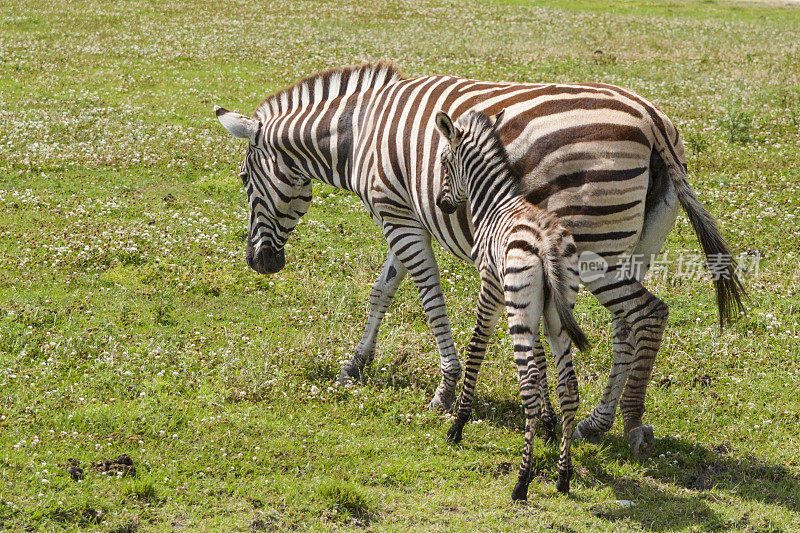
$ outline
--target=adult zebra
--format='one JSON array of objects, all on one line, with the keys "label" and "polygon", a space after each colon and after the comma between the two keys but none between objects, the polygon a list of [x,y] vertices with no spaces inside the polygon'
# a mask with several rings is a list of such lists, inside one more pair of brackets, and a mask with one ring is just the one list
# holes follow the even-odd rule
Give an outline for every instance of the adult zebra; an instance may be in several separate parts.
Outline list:
[{"label": "adult zebra", "polygon": [[[715,283],[721,322],[730,319],[739,311],[741,286],[736,278],[730,255],[711,218],[699,203],[685,179],[670,179],[670,173],[685,172],[684,153],[675,128],[664,114],[634,92],[608,85],[494,83],[444,76],[402,77],[390,64],[383,63],[321,72],[267,98],[250,117],[215,107],[217,118],[232,135],[250,141],[240,172],[250,205],[246,261],[257,273],[276,273],[286,264],[283,248],[294,226],[310,205],[313,179],[355,192],[386,236],[390,251],[370,295],[371,310],[364,333],[351,361],[342,370],[342,379],[357,378],[373,357],[379,325],[402,279],[409,272],[416,284],[439,350],[442,379],[430,406],[450,408],[461,368],[451,334],[430,236],[455,256],[469,260],[473,229],[464,208],[449,216],[435,207],[434,192],[440,188],[440,169],[435,157],[445,141],[435,129],[433,115],[440,109],[455,119],[472,108],[491,114],[506,110],[500,134],[519,179],[519,190],[533,203],[556,213],[575,238],[579,252],[593,251],[610,263],[607,271],[585,285],[613,314],[614,357],[609,379],[599,406],[575,429],[578,437],[597,438],[612,426],[620,397],[627,438],[636,457],[646,457],[653,449],[653,429],[642,424],[645,392],[666,319],[666,306],[641,284],[641,277],[616,278],[622,258],[635,252],[646,259],[659,251],[675,221],[679,202],[688,213],[706,254],[727,258]],[[630,324],[626,317],[634,300],[637,313],[648,319]],[[550,401],[544,403],[551,415]]]}]

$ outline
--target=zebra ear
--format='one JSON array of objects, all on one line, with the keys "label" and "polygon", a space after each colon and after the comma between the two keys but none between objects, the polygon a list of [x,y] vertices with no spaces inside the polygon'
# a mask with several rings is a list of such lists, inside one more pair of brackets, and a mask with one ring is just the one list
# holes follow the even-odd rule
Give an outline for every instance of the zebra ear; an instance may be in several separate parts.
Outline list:
[{"label": "zebra ear", "polygon": [[247,139],[254,144],[260,125],[259,120],[247,117],[238,113],[232,112],[215,105],[215,114],[222,125],[233,137]]},{"label": "zebra ear", "polygon": [[455,127],[450,117],[444,111],[440,111],[436,114],[435,121],[436,125],[444,137],[448,140],[452,147],[455,147],[460,141],[460,132]]},{"label": "zebra ear", "polygon": [[495,115],[491,116],[488,117],[490,121],[495,128],[498,128],[502,120],[504,115],[505,109],[503,109]]}]

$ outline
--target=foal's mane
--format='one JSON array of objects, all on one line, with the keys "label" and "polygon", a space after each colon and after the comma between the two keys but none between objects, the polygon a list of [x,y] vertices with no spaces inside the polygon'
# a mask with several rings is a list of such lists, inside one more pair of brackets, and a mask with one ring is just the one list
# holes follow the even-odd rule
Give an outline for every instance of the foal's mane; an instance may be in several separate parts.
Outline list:
[{"label": "foal's mane", "polygon": [[497,126],[493,120],[483,112],[474,110],[468,112],[457,120],[457,124],[466,131],[470,131],[474,134],[486,133],[488,137],[488,144],[487,148],[491,149],[491,157],[500,159],[504,169],[514,181],[518,184],[520,180],[520,176],[515,168],[511,163],[508,153],[498,131]]}]

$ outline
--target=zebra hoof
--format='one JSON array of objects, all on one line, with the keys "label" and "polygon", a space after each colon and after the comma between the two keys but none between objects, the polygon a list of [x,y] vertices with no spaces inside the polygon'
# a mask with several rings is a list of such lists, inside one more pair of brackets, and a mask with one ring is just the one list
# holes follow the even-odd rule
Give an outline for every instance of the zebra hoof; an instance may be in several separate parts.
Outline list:
[{"label": "zebra hoof", "polygon": [[518,480],[512,492],[512,501],[527,501],[527,497],[529,485],[529,480],[527,476],[519,476]]},{"label": "zebra hoof", "polygon": [[342,368],[340,374],[337,380],[337,384],[344,385],[360,381],[361,377],[361,373],[358,369],[354,369],[347,365]]},{"label": "zebra hoof", "polygon": [[571,468],[566,470],[559,470],[558,472],[557,491],[563,494],[568,494],[570,489],[569,486],[571,478],[573,473]]},{"label": "zebra hoof", "polygon": [[350,383],[360,382],[364,374],[364,369],[369,368],[374,359],[374,351],[369,351],[360,347],[357,347],[351,360],[344,365],[341,369],[340,375],[337,381],[341,386]]},{"label": "zebra hoof", "polygon": [[642,425],[630,430],[626,436],[634,458],[638,461],[644,461],[652,455],[655,445],[655,440],[652,426],[648,425]]},{"label": "zebra hoof", "polygon": [[600,431],[591,427],[589,419],[585,419],[579,423],[573,433],[572,440],[576,442],[584,441],[595,444],[600,444],[603,433]]},{"label": "zebra hoof", "polygon": [[447,433],[446,440],[449,442],[456,444],[460,443],[462,440],[462,434],[463,428],[465,423],[458,419],[456,419],[451,426]]},{"label": "zebra hoof", "polygon": [[439,410],[447,412],[451,412],[455,399],[455,394],[445,394],[437,392],[433,398],[428,405],[429,410]]}]

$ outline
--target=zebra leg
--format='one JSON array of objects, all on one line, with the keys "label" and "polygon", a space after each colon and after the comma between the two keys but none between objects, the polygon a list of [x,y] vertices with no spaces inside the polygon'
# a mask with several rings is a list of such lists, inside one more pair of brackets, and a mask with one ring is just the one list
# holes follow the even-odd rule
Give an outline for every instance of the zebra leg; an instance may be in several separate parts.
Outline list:
[{"label": "zebra leg", "polygon": [[372,363],[374,355],[379,329],[383,318],[398,288],[408,271],[390,249],[380,275],[372,287],[370,294],[370,311],[365,330],[351,360],[342,367],[338,383],[346,383],[352,380],[359,380],[362,376],[364,368]]},{"label": "zebra leg", "polygon": [[[541,411],[542,389],[540,378],[546,370],[546,362],[544,351],[535,349],[535,345],[540,342],[539,327],[544,301],[544,275],[540,266],[522,270],[518,267],[509,269],[504,280],[505,290],[505,299],[508,316],[509,331],[514,342],[514,358],[519,372],[520,392],[526,418],[524,451],[517,482],[512,493],[512,500],[526,500],[531,477],[531,469],[534,431]],[[516,265],[516,248],[507,259],[507,265]]]},{"label": "zebra leg", "polygon": [[[620,403],[624,424],[624,433],[636,460],[644,460],[652,454],[655,442],[652,426],[642,424],[642,420],[646,390],[651,376],[655,360],[668,319],[668,306],[642,287],[647,306],[632,314],[627,320],[631,327],[635,355]],[[644,224],[641,239],[633,254],[643,258],[644,264],[639,281],[642,280],[652,258],[661,250],[666,239],[673,226],[679,210],[680,203],[671,180],[664,180],[665,173],[662,169],[657,171],[669,190],[662,194],[662,201],[651,207]]]},{"label": "zebra leg", "polygon": [[[546,365],[544,351],[537,353],[530,349],[530,345],[523,340],[515,338],[514,342],[515,346],[514,358],[518,368],[520,380],[520,393],[525,414],[525,435],[523,455],[518,475],[518,479],[512,492],[512,501],[526,500],[531,477],[533,442],[537,421],[541,410],[541,387],[540,383],[541,371]],[[528,350],[523,349],[527,346]]]},{"label": "zebra leg", "polygon": [[444,295],[441,287],[439,270],[431,244],[431,235],[425,229],[384,219],[383,229],[391,250],[409,272],[418,290],[431,329],[435,337],[440,357],[440,367],[442,379],[428,408],[450,410],[454,402],[456,385],[461,375],[461,366],[451,333]]},{"label": "zebra leg", "polygon": [[571,350],[571,340],[562,326],[554,303],[551,299],[546,306],[544,321],[545,330],[555,361],[558,374],[557,391],[559,399],[562,417],[562,436],[560,446],[560,455],[557,469],[558,473],[557,491],[568,494],[570,480],[573,474],[573,468],[571,460],[571,445],[573,425],[579,403],[579,394],[577,378],[573,366]]},{"label": "zebra leg", "polygon": [[643,424],[642,419],[645,409],[645,400],[646,392],[668,318],[668,308],[666,304],[648,292],[647,307],[638,312],[632,314],[629,320],[635,341],[635,357],[620,402],[624,423],[624,434],[636,459],[642,462],[652,454],[655,442],[652,426]]},{"label": "zebra leg", "polygon": [[[574,434],[575,440],[587,440],[591,442],[598,442],[604,433],[611,429],[615,418],[617,404],[625,388],[631,366],[634,360],[635,342],[630,326],[626,320],[614,317],[613,322],[613,363],[605,390],[601,401],[590,416],[579,423]],[[642,261],[639,269],[633,273],[639,283],[643,280],[653,258],[661,250],[666,239],[674,224],[679,208],[679,203],[670,179],[664,172],[659,181],[666,187],[663,192],[661,201],[649,207],[644,224],[641,239],[632,255]],[[599,280],[599,283],[588,287],[603,302],[599,294],[621,283],[619,277],[608,275],[605,279]],[[646,434],[653,428],[644,428],[644,440],[653,441],[652,436]],[[637,289],[631,287],[631,293]]]},{"label": "zebra leg", "polygon": [[[539,421],[543,434],[542,436],[546,443],[552,443],[556,441],[557,435],[556,430],[558,423],[558,417],[551,402],[547,377],[546,368],[541,372],[539,381],[542,404],[542,409]],[[542,359],[545,357],[544,350],[540,338],[534,338],[533,350],[535,354],[541,354]]]},{"label": "zebra leg", "polygon": [[462,429],[471,416],[472,407],[477,378],[491,334],[495,327],[503,307],[503,294],[496,282],[483,281],[478,300],[477,318],[476,325],[467,349],[467,358],[463,385],[456,412],[456,417],[447,434],[447,440],[456,443],[462,441]]},{"label": "zebra leg", "polygon": [[[639,281],[631,279],[620,280],[608,274],[603,278],[586,284],[589,289],[612,314],[615,319],[624,321],[630,331],[627,337],[631,348],[631,355],[627,379],[613,388],[611,396],[624,386],[620,405],[625,422],[625,436],[628,441],[634,456],[637,460],[644,460],[651,454],[654,446],[653,427],[641,424],[644,411],[644,398],[656,356],[667,321],[668,311],[666,304],[651,294]],[[597,427],[598,422],[586,423],[590,427]],[[608,413],[610,408],[605,406],[603,412]],[[625,329],[620,326],[620,338]],[[612,377],[616,371],[612,366]],[[615,356],[615,363],[619,362]]]},{"label": "zebra leg", "polygon": [[630,327],[624,319],[615,317],[612,321],[613,327],[613,364],[601,400],[590,416],[580,422],[577,426],[573,435],[573,440],[584,440],[595,443],[599,443],[602,435],[611,429],[615,420],[617,404],[627,380],[633,358],[634,340],[631,335]]}]

